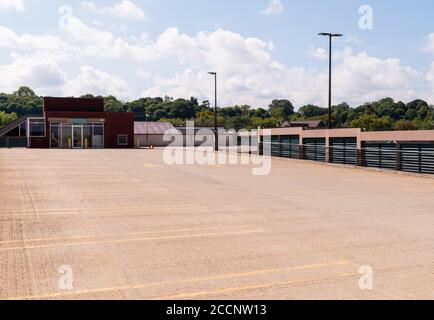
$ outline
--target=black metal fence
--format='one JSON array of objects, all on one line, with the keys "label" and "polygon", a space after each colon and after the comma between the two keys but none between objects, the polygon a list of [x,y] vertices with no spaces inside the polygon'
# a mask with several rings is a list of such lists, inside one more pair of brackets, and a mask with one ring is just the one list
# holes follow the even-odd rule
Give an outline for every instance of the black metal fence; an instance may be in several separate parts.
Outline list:
[{"label": "black metal fence", "polygon": [[338,164],[357,165],[358,163],[357,138],[332,138],[330,141],[331,148],[330,149],[330,162]]},{"label": "black metal fence", "polygon": [[357,138],[330,138],[330,147],[326,147],[326,138],[311,138],[303,139],[303,144],[300,144],[300,140],[298,136],[272,136],[264,139],[259,145],[260,154],[264,154],[264,145],[271,152],[271,156],[294,159],[299,159],[348,165],[385,169],[425,174],[434,174],[434,142],[418,142],[410,143],[388,142],[364,142],[361,149],[357,148]]},{"label": "black metal fence", "polygon": [[282,136],[281,139],[282,147],[281,151],[282,153],[282,157],[293,159],[299,159],[300,157],[300,150],[298,146],[300,142],[299,140],[299,136]]},{"label": "black metal fence", "polygon": [[410,172],[420,173],[427,174],[434,174],[434,143],[431,144],[427,143],[417,143],[409,144],[399,144],[399,162],[400,166],[399,170]]},{"label": "black metal fence", "polygon": [[321,162],[326,162],[326,156],[327,152],[326,147],[326,139],[324,138],[307,138],[309,139],[304,139],[304,146],[302,155],[303,153],[303,159]]},{"label": "black metal fence", "polygon": [[396,143],[371,143],[367,142],[362,144],[362,166],[369,167],[387,169],[391,169],[393,170],[398,169],[398,151]]},{"label": "black metal fence", "polygon": [[10,148],[27,147],[27,138],[25,137],[0,137],[0,148]]}]

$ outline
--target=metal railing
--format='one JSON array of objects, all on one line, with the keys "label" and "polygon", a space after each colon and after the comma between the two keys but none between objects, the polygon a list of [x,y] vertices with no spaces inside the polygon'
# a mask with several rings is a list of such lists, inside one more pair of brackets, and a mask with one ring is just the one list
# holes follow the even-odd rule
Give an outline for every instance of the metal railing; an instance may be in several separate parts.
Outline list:
[{"label": "metal railing", "polygon": [[25,137],[0,137],[0,148],[10,148],[27,147],[27,138]]},{"label": "metal railing", "polygon": [[276,157],[324,162],[365,167],[384,169],[425,174],[434,174],[434,143],[401,143],[379,144],[365,146],[360,149],[352,146],[330,146],[306,144],[295,144],[280,142],[261,142],[259,145],[259,153],[264,156],[264,145],[272,157]]}]

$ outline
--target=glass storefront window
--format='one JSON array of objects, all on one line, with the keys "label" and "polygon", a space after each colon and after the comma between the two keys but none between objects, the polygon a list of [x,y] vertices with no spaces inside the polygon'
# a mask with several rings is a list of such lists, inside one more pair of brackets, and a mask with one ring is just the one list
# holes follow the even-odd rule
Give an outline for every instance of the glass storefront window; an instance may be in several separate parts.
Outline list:
[{"label": "glass storefront window", "polygon": [[29,133],[30,137],[45,137],[45,120],[43,119],[29,119]]},{"label": "glass storefront window", "polygon": [[51,148],[61,148],[61,127],[58,125],[51,125]]},{"label": "glass storefront window", "polygon": [[62,124],[62,130],[61,128],[62,136],[62,140],[61,138],[62,144],[62,148],[72,148],[72,126],[70,125]]},{"label": "glass storefront window", "polygon": [[79,149],[83,148],[83,126],[78,126],[74,125],[73,128],[73,148],[75,148]]},{"label": "glass storefront window", "polygon": [[103,148],[104,146],[104,126],[101,124],[94,124],[93,140],[93,147],[96,148]]},{"label": "glass storefront window", "polygon": [[93,125],[91,124],[87,124],[83,126],[83,138],[84,148],[92,148],[93,146],[92,140],[93,132]]},{"label": "glass storefront window", "polygon": [[72,148],[104,148],[104,124],[100,123],[95,123],[75,124],[55,122],[50,122],[50,140],[52,148],[61,148],[65,149]]}]

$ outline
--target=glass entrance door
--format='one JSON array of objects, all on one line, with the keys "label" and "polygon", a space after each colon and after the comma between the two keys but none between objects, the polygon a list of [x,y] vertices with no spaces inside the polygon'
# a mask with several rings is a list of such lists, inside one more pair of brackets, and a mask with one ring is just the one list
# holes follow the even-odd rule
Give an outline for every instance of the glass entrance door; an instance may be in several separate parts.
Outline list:
[{"label": "glass entrance door", "polygon": [[73,126],[73,148],[78,149],[82,149],[83,147],[83,126]]},{"label": "glass entrance door", "polygon": [[71,124],[67,122],[50,122],[50,144],[51,148],[76,149],[91,149],[104,148],[104,123],[92,123],[92,122],[81,124]]}]

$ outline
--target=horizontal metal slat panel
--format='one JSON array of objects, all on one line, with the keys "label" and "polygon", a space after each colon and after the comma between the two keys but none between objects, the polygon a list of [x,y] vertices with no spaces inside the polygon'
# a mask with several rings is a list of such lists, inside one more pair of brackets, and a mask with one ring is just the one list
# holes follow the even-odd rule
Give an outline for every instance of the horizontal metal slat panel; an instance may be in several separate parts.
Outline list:
[{"label": "horizontal metal slat panel", "polygon": [[300,148],[299,143],[300,141],[299,136],[283,136],[281,137],[282,147],[282,157],[294,159],[299,159],[300,157]]},{"label": "horizontal metal slat panel", "polygon": [[0,137],[0,147],[5,147],[16,148],[27,147],[27,138],[25,137]]},{"label": "horizontal metal slat panel", "polygon": [[402,171],[426,174],[434,174],[434,143],[404,143],[400,145],[400,167]]},{"label": "horizontal metal slat panel", "polygon": [[[360,163],[362,166],[428,174],[434,174],[434,143],[409,143],[399,144],[399,151],[397,144],[390,142],[365,142],[362,146]],[[330,161],[334,163],[358,165],[358,158],[357,143],[356,138],[332,138],[330,141]],[[263,140],[271,150],[273,156],[297,159],[300,159],[300,140],[299,136],[274,136]],[[325,145],[327,139],[321,138],[307,138],[303,140],[303,159],[324,162],[326,161],[327,149]]]},{"label": "horizontal metal slat panel", "polygon": [[331,153],[330,160],[332,163],[343,164],[357,165],[357,138],[332,138],[330,141],[330,151]]},{"label": "horizontal metal slat panel", "polygon": [[27,147],[27,138],[25,137],[9,137],[9,146],[13,148],[18,148]]},{"label": "horizontal metal slat panel", "polygon": [[362,148],[362,165],[367,167],[371,167],[387,169],[392,169],[396,170],[398,161],[397,150],[397,145],[394,143],[378,143],[364,142]]},{"label": "horizontal metal slat panel", "polygon": [[308,138],[303,140],[304,148],[304,159],[309,160],[321,162],[325,162],[326,160],[326,140],[323,138]]},{"label": "horizontal metal slat panel", "polygon": [[0,147],[8,147],[8,138],[6,137],[0,137]]},{"label": "horizontal metal slat panel", "polygon": [[281,155],[280,149],[281,151],[280,137],[278,136],[272,136],[271,141],[271,156],[276,157],[280,157]]}]

